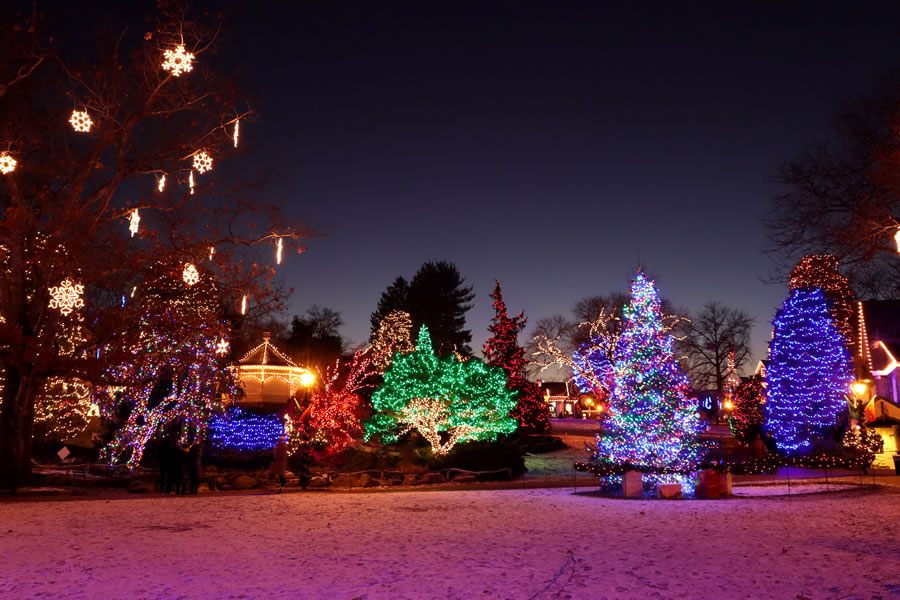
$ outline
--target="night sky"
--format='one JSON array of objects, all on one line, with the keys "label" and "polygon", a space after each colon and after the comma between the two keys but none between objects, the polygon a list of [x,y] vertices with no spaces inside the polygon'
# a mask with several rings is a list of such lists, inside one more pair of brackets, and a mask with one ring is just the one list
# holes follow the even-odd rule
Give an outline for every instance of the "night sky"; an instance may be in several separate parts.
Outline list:
[{"label": "night sky", "polygon": [[767,243],[761,222],[778,187],[770,181],[778,164],[827,136],[839,101],[853,99],[896,66],[900,55],[900,4],[892,2],[835,3],[625,2],[344,2],[342,1],[222,4],[229,26],[224,57],[234,56],[235,71],[253,97],[259,120],[242,127],[242,139],[254,149],[249,160],[271,169],[269,194],[284,199],[288,214],[325,232],[301,257],[292,252],[281,270],[286,284],[295,287],[287,317],[318,303],[340,311],[346,323],[341,333],[357,344],[368,337],[370,316],[382,291],[398,274],[410,278],[425,260],[452,260],[476,292],[476,305],[466,316],[476,350],[482,346],[493,311],[488,295],[499,278],[510,311],[524,310],[531,321],[569,311],[578,298],[626,289],[638,263],[655,275],[662,295],[693,311],[712,299],[754,315],[754,359],[763,358],[774,312],[788,292],[785,285],[765,284],[775,264],[763,251]]}]

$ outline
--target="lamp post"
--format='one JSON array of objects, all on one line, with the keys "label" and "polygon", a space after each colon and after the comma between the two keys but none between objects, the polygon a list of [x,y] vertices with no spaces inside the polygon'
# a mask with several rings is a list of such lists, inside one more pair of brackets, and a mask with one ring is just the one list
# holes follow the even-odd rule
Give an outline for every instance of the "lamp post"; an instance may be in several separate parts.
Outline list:
[{"label": "lamp post", "polygon": [[298,477],[301,485],[301,489],[305,490],[310,480],[310,475],[308,463],[308,447],[309,437],[308,432],[304,424],[304,420],[308,419],[311,406],[310,397],[310,390],[316,379],[315,373],[308,371],[304,371],[300,376],[300,382],[304,391],[303,396],[305,407],[298,419],[298,425],[301,429],[299,434],[300,438],[299,457],[299,470]]}]

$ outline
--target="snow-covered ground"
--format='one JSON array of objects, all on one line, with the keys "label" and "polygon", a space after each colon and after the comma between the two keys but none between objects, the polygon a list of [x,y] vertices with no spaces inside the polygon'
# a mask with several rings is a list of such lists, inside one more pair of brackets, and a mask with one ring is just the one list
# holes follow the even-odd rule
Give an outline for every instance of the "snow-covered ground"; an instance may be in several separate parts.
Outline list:
[{"label": "snow-covered ground", "polygon": [[488,599],[505,598],[517,600],[632,598],[796,599],[900,598],[900,495],[895,488],[771,498],[738,498],[704,501],[623,500],[573,494],[569,488],[493,491],[342,493],[301,493],[15,502],[0,504],[0,598],[95,598]]}]

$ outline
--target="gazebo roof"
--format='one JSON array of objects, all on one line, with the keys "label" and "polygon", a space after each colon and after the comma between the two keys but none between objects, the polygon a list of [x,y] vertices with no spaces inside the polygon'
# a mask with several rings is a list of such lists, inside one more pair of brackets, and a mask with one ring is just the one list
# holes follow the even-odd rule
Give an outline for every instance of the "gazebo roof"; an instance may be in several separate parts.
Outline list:
[{"label": "gazebo roof", "polygon": [[292,367],[301,368],[297,364],[276,348],[270,341],[270,334],[266,331],[263,335],[263,343],[259,344],[238,360],[238,364],[242,366],[266,365],[273,366]]}]

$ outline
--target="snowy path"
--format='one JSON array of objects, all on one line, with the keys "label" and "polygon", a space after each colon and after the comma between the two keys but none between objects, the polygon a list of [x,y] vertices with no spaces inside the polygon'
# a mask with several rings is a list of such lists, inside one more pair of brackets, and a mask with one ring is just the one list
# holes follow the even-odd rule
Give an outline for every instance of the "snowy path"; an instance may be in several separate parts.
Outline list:
[{"label": "snowy path", "polygon": [[627,501],[572,494],[570,489],[354,494],[313,493],[0,503],[0,598],[166,598],[489,599],[716,598],[788,599],[867,598],[900,599],[900,493],[893,491],[707,501]]}]

